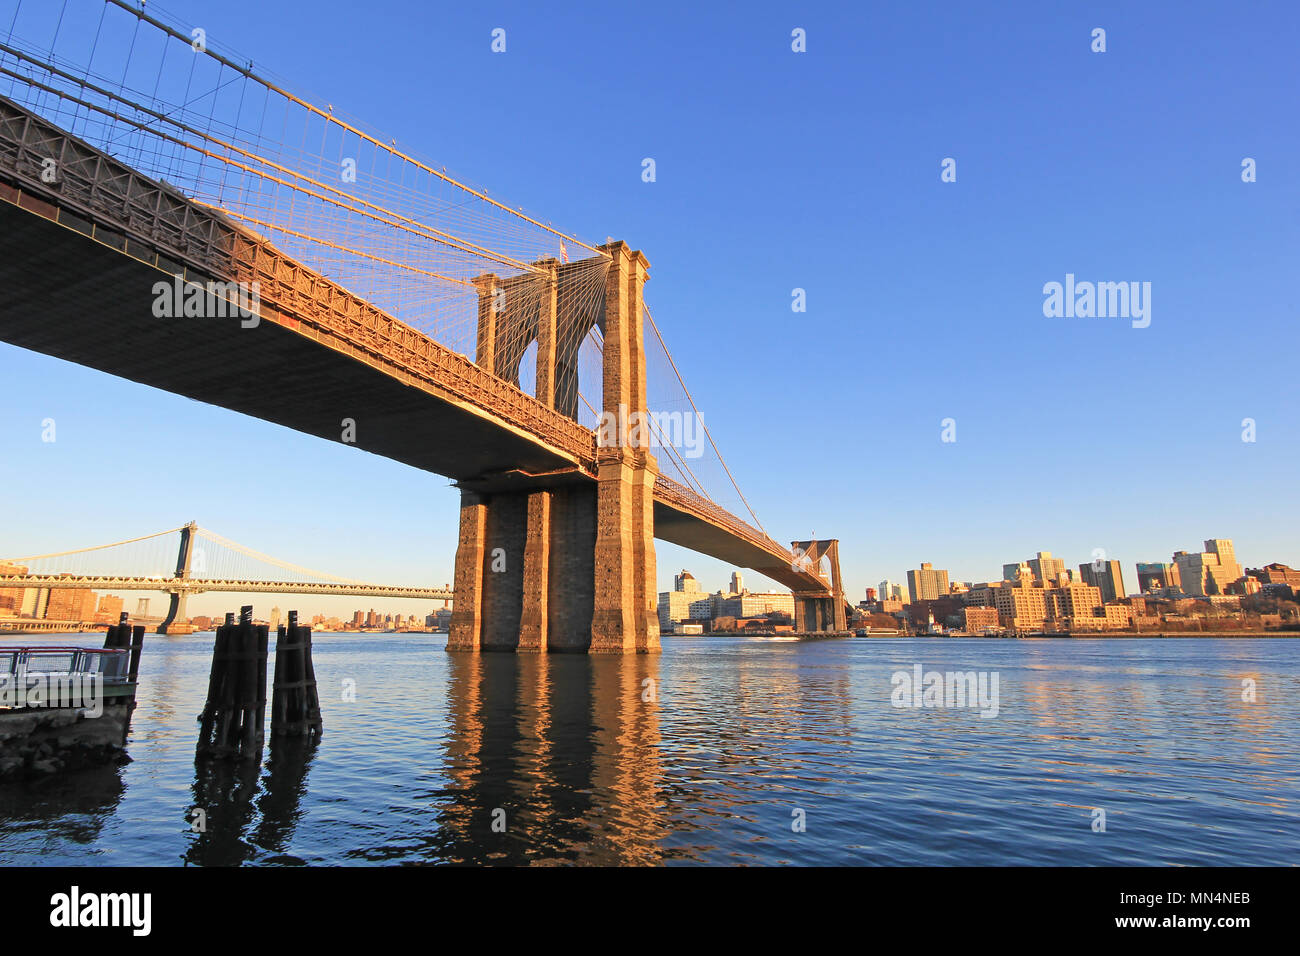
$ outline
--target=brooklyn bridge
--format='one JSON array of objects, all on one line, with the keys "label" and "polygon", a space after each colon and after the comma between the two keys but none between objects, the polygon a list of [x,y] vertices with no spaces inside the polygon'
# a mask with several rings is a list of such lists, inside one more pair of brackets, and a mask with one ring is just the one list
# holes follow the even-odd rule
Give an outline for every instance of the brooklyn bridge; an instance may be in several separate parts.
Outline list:
[{"label": "brooklyn bridge", "polygon": [[[38,4],[0,31],[0,341],[356,447],[455,481],[460,508],[448,649],[629,653],[658,651],[655,540],[664,540],[767,576],[794,592],[797,632],[844,631],[845,611],[836,540],[778,542],[767,533],[727,467],[645,303],[650,260],[622,240],[592,244],[490,196],[323,106],[297,96],[201,35],[121,0],[105,0],[97,16],[75,24]],[[194,585],[183,542],[171,587],[173,616]],[[669,431],[680,419],[699,423],[706,441],[687,449]]]}]

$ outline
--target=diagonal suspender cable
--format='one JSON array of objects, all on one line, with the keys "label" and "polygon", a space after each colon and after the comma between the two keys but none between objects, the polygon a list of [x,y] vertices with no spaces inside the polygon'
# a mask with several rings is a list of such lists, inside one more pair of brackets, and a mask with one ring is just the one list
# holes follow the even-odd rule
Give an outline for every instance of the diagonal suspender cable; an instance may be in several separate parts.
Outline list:
[{"label": "diagonal suspender cable", "polygon": [[681,375],[647,306],[644,311],[657,338],[693,410],[723,468],[740,498],[761,532],[766,536],[770,537],[740,489],[735,479],[720,452]]}]

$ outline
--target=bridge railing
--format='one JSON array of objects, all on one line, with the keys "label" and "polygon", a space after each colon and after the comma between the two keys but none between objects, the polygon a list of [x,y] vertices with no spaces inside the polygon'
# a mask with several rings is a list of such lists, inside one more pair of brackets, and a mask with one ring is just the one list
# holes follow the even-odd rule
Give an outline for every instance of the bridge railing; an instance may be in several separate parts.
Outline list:
[{"label": "bridge railing", "polygon": [[[5,197],[168,272],[199,282],[206,278],[259,284],[263,318],[291,328],[308,325],[314,337],[331,339],[363,362],[454,394],[569,453],[587,468],[595,461],[593,432],[413,327],[409,326],[280,251],[270,242],[233,223],[217,209],[204,206],[68,134],[65,130],[0,96],[0,171],[22,191],[22,198]],[[57,161],[60,177],[52,185],[41,178],[46,161]]]},{"label": "bridge railing", "polygon": [[18,681],[28,676],[96,675],[106,684],[122,684],[128,681],[130,651],[125,649],[102,649],[61,646],[27,646],[0,648],[0,675],[9,675]]}]

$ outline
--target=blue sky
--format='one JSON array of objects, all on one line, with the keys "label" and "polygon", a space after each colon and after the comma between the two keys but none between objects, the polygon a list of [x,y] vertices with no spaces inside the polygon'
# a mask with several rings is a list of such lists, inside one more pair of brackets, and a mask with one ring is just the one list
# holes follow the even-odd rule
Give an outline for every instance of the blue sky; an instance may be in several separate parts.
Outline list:
[{"label": "blue sky", "polygon": [[[838,536],[851,595],[928,560],[966,581],[998,577],[1001,565],[1049,549],[1075,566],[1100,548],[1121,562],[1131,587],[1135,560],[1162,560],[1209,537],[1233,537],[1243,563],[1298,562],[1296,294],[1299,10],[1292,4],[750,4],[744,11],[698,4],[466,4],[167,0],[165,11],[456,173],[586,239],[624,238],[651,260],[647,300],[723,452],[767,530],[779,539]],[[0,553],[22,554],[110,541],[195,520],[223,535],[280,557],[349,576],[440,583],[451,580],[458,495],[441,477],[8,346],[0,346],[5,401],[0,472],[8,500]],[[1082,280],[1151,282],[1151,327],[1136,330],[1123,318],[1044,318],[1042,285],[1070,273]],[[730,568],[661,543],[660,586],[686,565],[710,588],[724,586]],[[233,486],[217,462],[239,451],[265,463],[257,480]],[[44,417],[57,419],[58,442],[39,441]],[[489,51],[494,27],[507,29],[507,53]],[[957,182],[939,181],[944,157],[957,159]],[[1258,182],[1241,182],[1242,158],[1257,160]],[[790,51],[793,28],[807,30],[807,53]],[[1106,29],[1107,52],[1090,51],[1092,28]],[[807,313],[791,313],[793,288],[806,289]],[[642,158],[656,159],[657,182],[641,181]],[[957,441],[941,442],[942,419],[955,419]],[[1242,442],[1242,419],[1256,419],[1257,441]],[[336,613],[356,600],[310,602]]]}]

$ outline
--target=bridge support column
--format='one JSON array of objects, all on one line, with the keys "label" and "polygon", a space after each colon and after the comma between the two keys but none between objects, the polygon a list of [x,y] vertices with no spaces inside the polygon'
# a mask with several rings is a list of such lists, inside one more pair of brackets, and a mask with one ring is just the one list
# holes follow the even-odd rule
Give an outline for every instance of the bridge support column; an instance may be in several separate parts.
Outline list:
[{"label": "bridge support column", "polygon": [[643,336],[644,284],[648,278],[648,262],[643,255],[619,241],[600,247],[611,256],[604,295],[603,412],[597,438],[598,467],[596,569],[591,653],[646,653],[660,650],[658,617],[655,606],[656,570],[653,537],[653,486],[658,467],[649,451],[646,390],[646,365]]},{"label": "bridge support column", "polygon": [[485,549],[487,505],[483,497],[471,491],[461,490],[459,533],[456,555],[453,594],[453,611],[449,627],[447,650],[479,651],[481,644],[483,568]]},{"label": "bridge support column", "polygon": [[596,494],[589,486],[567,485],[548,489],[490,494],[462,490],[461,530],[456,563],[454,604],[447,649],[454,651],[587,652],[592,640],[593,603],[596,536]]},{"label": "bridge support column", "polygon": [[526,530],[523,560],[522,603],[518,641],[518,651],[546,652],[548,647],[550,547],[552,535],[551,520],[551,491],[536,491],[527,496]]},{"label": "bridge support column", "polygon": [[190,633],[187,627],[183,629],[175,622],[186,618],[187,601],[188,593],[184,591],[171,591],[169,595],[169,608],[163,621],[158,625],[156,633],[165,635],[171,632],[180,631],[184,633]]}]

